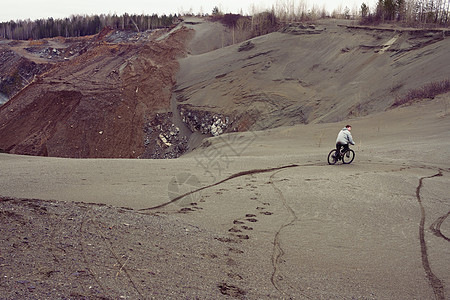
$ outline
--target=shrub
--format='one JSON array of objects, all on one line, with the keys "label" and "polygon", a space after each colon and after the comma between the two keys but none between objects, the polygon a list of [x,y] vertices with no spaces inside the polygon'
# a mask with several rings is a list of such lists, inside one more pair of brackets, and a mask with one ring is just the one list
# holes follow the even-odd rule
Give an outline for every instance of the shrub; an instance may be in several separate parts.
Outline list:
[{"label": "shrub", "polygon": [[427,98],[432,99],[436,96],[450,91],[450,79],[446,79],[438,82],[432,82],[418,89],[412,89],[408,91],[405,95],[401,97],[397,97],[395,101],[392,105],[392,107],[395,107],[409,103],[416,99],[422,99]]},{"label": "shrub", "polygon": [[254,14],[253,16],[243,16],[239,14],[215,14],[210,17],[210,20],[214,22],[220,22],[227,27],[232,29],[234,35],[233,39],[233,43],[240,42],[254,37],[259,36],[273,32],[278,31],[280,27],[279,22],[273,11],[265,11],[263,12]]}]

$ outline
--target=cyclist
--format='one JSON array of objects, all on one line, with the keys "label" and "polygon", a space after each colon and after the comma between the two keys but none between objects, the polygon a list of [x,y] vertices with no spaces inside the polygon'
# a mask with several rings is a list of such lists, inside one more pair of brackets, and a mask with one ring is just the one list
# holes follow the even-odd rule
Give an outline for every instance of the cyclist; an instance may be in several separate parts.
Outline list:
[{"label": "cyclist", "polygon": [[339,133],[337,137],[336,143],[336,147],[337,159],[340,159],[340,148],[343,147],[345,151],[349,148],[349,144],[355,145],[352,136],[350,132],[352,128],[351,125],[346,125]]}]

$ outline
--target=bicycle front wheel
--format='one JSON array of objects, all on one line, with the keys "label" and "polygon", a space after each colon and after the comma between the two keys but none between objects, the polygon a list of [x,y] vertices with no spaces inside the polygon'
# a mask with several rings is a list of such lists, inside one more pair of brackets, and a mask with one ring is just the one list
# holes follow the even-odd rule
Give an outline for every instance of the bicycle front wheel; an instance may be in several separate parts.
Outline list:
[{"label": "bicycle front wheel", "polygon": [[337,153],[335,148],[334,150],[333,148],[333,151],[332,149],[328,155],[328,164],[333,165],[337,162],[336,153]]},{"label": "bicycle front wheel", "polygon": [[343,163],[345,164],[349,164],[354,160],[355,154],[353,150],[349,149],[350,150],[347,150],[343,156]]}]

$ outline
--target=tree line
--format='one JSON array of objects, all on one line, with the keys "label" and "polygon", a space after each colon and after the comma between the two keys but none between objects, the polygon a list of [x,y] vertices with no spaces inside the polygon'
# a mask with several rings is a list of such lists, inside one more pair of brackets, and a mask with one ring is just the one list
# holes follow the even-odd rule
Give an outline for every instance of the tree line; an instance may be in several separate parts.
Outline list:
[{"label": "tree line", "polygon": [[220,22],[230,29],[232,34],[233,44],[244,41],[248,39],[270,33],[276,31],[280,28],[280,24],[279,20],[275,15],[274,11],[266,11],[255,13],[250,16],[245,16],[238,14],[228,13],[224,14],[216,7],[215,7],[209,19],[212,21]]},{"label": "tree line", "polygon": [[395,21],[407,23],[408,25],[429,24],[448,26],[449,22],[450,4],[450,0],[378,0],[374,11],[370,11],[369,7],[364,2],[361,6],[361,15],[363,23],[376,23],[388,21]]},{"label": "tree line", "polygon": [[114,29],[141,31],[170,27],[178,17],[172,14],[159,16],[157,14],[149,15],[130,15],[126,13],[120,16],[116,15],[93,15],[89,16],[85,15],[74,15],[68,18],[60,19],[53,19],[53,18],[33,20],[23,20],[4,22],[0,23],[0,38],[8,39],[21,40],[51,38],[59,36],[66,37],[77,37],[96,34],[100,32],[103,28],[107,26]]},{"label": "tree line", "polygon": [[[67,37],[76,37],[96,34],[107,26],[113,29],[141,31],[170,27],[178,19],[177,15],[130,15],[126,13],[120,16],[108,14],[96,15],[75,15],[62,19],[53,19],[23,20],[4,22],[0,23],[0,38],[23,40],[49,38],[58,36]],[[352,15],[349,8],[335,10],[330,16],[336,18],[354,18],[360,16],[362,23],[380,23],[388,21],[394,21],[406,23],[410,25],[431,24],[445,26],[449,25],[450,0],[379,0],[374,8],[364,3]],[[228,26],[250,32],[250,36],[260,35],[274,30],[278,24],[299,21],[310,21],[320,18],[330,17],[324,6],[321,10],[315,5],[309,10],[304,0],[299,0],[298,4],[293,0],[279,0],[271,10],[259,11],[253,6],[251,16],[243,16],[239,14],[223,14],[216,6],[213,10],[212,17],[221,15]]]},{"label": "tree line", "polygon": [[[278,0],[272,7],[271,11],[281,23],[286,23],[302,21],[312,21],[329,17],[341,19],[360,19],[364,23],[401,22],[413,26],[419,26],[423,24],[441,26],[448,26],[450,14],[450,0],[378,0],[374,6],[370,8],[365,2],[359,7],[356,5],[350,8],[340,5],[330,13],[326,9],[325,4],[321,7],[313,3],[311,7],[307,4],[315,1],[301,0]],[[255,7],[252,11],[253,16],[257,10]]]}]

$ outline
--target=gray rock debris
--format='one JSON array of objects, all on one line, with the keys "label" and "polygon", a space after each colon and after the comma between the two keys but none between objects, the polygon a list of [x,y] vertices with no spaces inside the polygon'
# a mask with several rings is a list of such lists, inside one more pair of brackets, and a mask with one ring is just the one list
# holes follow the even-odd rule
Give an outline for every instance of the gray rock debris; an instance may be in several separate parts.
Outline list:
[{"label": "gray rock debris", "polygon": [[310,34],[318,34],[322,33],[325,29],[317,29],[316,26],[312,25],[305,25],[302,23],[298,24],[289,24],[280,29],[279,32],[284,33],[297,35]]},{"label": "gray rock debris", "polygon": [[172,112],[167,113],[161,113],[157,114],[145,124],[144,128],[145,140],[144,138],[145,153],[139,158],[150,158],[154,159],[171,158],[176,158],[183,154],[188,149],[187,142],[187,137],[180,135],[180,129],[172,123]]},{"label": "gray rock debris", "polygon": [[180,114],[184,123],[185,123],[192,132],[197,132],[214,136],[218,136],[224,133],[231,126],[230,118],[221,114],[217,114],[212,112],[206,111],[193,110],[185,105],[180,107]]},{"label": "gray rock debris", "polygon": [[238,49],[238,52],[244,51],[248,51],[254,48],[255,46],[255,45],[252,41],[248,41],[246,42],[241,44]]}]

